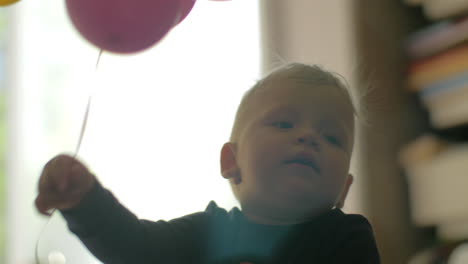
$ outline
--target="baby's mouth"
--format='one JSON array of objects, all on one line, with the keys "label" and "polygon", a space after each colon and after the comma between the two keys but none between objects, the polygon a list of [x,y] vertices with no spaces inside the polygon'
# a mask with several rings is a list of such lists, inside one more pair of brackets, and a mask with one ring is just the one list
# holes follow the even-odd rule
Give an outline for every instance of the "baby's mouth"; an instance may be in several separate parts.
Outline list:
[{"label": "baby's mouth", "polygon": [[286,164],[297,164],[297,165],[309,167],[313,169],[318,173],[320,173],[320,170],[317,165],[316,165],[314,161],[308,159],[296,158],[298,159],[294,159],[286,161]]}]

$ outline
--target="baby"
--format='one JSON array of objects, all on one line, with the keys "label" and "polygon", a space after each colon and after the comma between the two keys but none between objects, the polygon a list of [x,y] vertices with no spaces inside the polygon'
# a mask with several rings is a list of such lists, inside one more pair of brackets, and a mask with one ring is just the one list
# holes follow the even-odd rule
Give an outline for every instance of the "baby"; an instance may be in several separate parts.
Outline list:
[{"label": "baby", "polygon": [[356,111],[346,87],[336,76],[318,67],[295,63],[280,67],[261,80],[245,94],[238,109],[229,142],[221,146],[221,175],[229,181],[233,192],[242,209],[234,208],[228,212],[211,201],[206,210],[168,221],[155,221],[141,220],[120,204],[114,197],[80,161],[67,155],[59,155],[46,163],[39,181],[39,194],[36,201],[38,211],[47,215],[50,209],[58,208],[66,220],[71,231],[76,234],[92,253],[104,263],[142,264],[147,263],[250,263],[254,264],[271,263],[291,264],[308,263],[380,263],[378,251],[371,226],[363,216],[344,213],[341,209],[353,180],[349,170],[354,138],[354,119]]}]

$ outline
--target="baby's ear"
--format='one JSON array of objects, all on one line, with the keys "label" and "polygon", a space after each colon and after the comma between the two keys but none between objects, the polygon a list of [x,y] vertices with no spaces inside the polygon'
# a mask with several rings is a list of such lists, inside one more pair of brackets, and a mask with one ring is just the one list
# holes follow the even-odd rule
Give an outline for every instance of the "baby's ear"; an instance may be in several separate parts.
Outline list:
[{"label": "baby's ear", "polygon": [[347,197],[349,190],[354,180],[354,178],[352,174],[348,174],[348,175],[346,179],[345,184],[341,193],[337,200],[335,207],[340,209],[344,207],[346,197]]},{"label": "baby's ear", "polygon": [[233,182],[235,183],[240,183],[240,179],[239,168],[236,159],[236,146],[234,143],[228,142],[223,145],[223,146],[221,150],[221,155],[220,159],[221,163],[221,173],[224,178],[235,181]]}]

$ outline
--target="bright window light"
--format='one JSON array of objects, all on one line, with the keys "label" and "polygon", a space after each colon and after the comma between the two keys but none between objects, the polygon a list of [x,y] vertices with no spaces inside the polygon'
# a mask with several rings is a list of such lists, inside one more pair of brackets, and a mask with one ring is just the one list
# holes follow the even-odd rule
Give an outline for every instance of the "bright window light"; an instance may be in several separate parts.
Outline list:
[{"label": "bright window light", "polygon": [[[260,57],[258,1],[244,0],[220,2],[199,0],[188,17],[157,45],[150,49],[134,55],[117,55],[104,52],[96,71],[95,66],[99,51],[83,39],[71,24],[65,10],[64,1],[22,1],[11,8],[11,31],[9,59],[10,119],[10,141],[8,177],[8,264],[33,263],[35,241],[47,219],[39,216],[33,206],[39,174],[46,161],[62,152],[74,154],[88,95],[92,94],[92,104],[86,132],[78,157],[96,174],[103,185],[109,188],[124,205],[142,218],[155,220],[170,219],[205,209],[210,200],[227,209],[237,205],[228,183],[220,174],[219,155],[223,143],[228,140],[236,108],[244,92],[254,84],[260,74]],[[47,226],[42,237],[40,248],[45,258],[59,254],[54,247],[59,244],[74,255],[64,252],[68,264],[81,263],[87,258],[85,249],[72,239],[57,214]]]}]

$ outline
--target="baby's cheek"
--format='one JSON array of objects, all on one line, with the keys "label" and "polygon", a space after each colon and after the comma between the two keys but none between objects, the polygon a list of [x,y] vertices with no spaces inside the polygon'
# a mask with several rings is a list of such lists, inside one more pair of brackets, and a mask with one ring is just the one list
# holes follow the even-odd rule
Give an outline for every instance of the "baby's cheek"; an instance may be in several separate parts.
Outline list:
[{"label": "baby's cheek", "polygon": [[330,151],[327,156],[325,163],[325,166],[327,170],[328,170],[330,174],[334,175],[333,179],[341,180],[345,178],[349,171],[350,163],[350,158],[346,154],[341,151],[336,150],[334,151]]},{"label": "baby's cheek", "polygon": [[344,183],[349,172],[348,173],[348,168],[344,167],[343,165],[337,164],[336,165],[330,164],[332,166],[328,166],[326,175],[322,178],[327,181],[328,188],[330,192],[337,192],[341,191],[341,189]]}]

